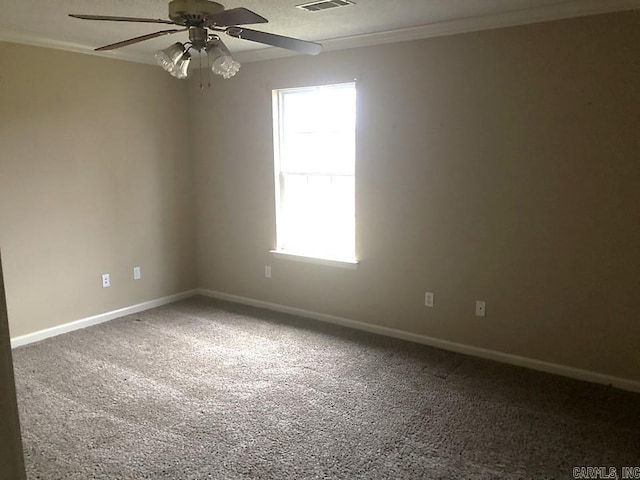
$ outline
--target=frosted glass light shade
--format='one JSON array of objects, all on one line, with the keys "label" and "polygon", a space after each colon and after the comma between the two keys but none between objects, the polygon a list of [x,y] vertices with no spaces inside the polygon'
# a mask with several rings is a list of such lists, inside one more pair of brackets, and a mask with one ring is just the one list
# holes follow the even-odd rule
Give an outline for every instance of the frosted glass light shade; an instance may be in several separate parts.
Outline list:
[{"label": "frosted glass light shade", "polygon": [[177,61],[175,68],[170,73],[173,77],[180,79],[186,79],[188,76],[188,68],[191,61],[191,56],[186,52],[181,59]]},{"label": "frosted glass light shade", "polygon": [[207,49],[207,53],[212,60],[212,70],[215,74],[223,76],[226,79],[230,78],[236,74],[242,66],[230,56],[225,54],[219,47],[214,47]]},{"label": "frosted glass light shade", "polygon": [[173,75],[175,70],[185,55],[188,55],[182,43],[178,42],[163,50],[157,51],[155,55],[158,64],[165,70]]}]

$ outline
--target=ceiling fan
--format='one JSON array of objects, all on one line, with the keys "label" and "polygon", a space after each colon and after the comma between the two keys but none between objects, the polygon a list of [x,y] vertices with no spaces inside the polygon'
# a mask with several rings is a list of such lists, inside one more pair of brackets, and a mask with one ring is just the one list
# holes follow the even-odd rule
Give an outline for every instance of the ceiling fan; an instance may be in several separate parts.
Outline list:
[{"label": "ceiling fan", "polygon": [[213,72],[227,78],[236,74],[240,67],[216,32],[225,33],[232,37],[286,49],[305,54],[316,55],[320,52],[322,46],[317,43],[250,29],[240,25],[267,23],[267,19],[246,8],[225,9],[224,5],[208,0],[172,0],[169,4],[169,20],[97,15],[69,14],[71,17],[88,20],[151,23],[175,25],[185,27],[181,29],[168,29],[118,42],[94,49],[98,51],[112,50],[166,35],[188,31],[189,41],[185,43],[176,43],[166,49],[156,52],[155,58],[163,68],[175,77],[182,79],[187,78],[189,64],[191,59],[190,50],[207,53]]}]

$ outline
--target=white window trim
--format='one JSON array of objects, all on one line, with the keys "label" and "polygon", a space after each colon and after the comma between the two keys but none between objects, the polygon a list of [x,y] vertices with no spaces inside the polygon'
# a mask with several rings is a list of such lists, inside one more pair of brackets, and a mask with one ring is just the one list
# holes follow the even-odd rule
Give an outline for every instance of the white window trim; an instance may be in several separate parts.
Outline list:
[{"label": "white window trim", "polygon": [[330,258],[314,257],[303,254],[296,253],[283,250],[270,250],[270,253],[276,258],[285,260],[316,264],[334,267],[356,270],[360,262],[354,258],[352,259],[344,259]]}]

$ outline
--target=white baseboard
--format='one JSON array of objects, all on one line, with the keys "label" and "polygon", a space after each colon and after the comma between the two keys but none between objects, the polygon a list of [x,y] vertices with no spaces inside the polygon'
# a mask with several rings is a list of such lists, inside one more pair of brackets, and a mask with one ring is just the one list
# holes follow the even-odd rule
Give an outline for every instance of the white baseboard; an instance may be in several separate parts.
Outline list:
[{"label": "white baseboard", "polygon": [[161,306],[191,297],[197,294],[197,290],[193,290],[149,301],[97,315],[39,331],[33,333],[20,336],[11,339],[11,347],[14,348],[36,342],[65,333],[95,325],[124,316],[136,313]]},{"label": "white baseboard", "polygon": [[295,315],[400,339],[422,344],[445,350],[544,372],[559,375],[593,383],[609,385],[621,389],[640,393],[640,381],[622,378],[576,368],[552,363],[468,345],[426,336],[405,331],[330,315],[244,297],[203,289],[197,289],[197,294],[209,297]]}]

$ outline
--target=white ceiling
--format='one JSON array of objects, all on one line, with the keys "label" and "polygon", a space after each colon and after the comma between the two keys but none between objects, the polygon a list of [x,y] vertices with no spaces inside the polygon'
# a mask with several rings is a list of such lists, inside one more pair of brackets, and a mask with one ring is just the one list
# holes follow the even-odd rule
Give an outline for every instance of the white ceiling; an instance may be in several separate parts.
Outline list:
[{"label": "white ceiling", "polygon": [[[331,50],[478,30],[600,13],[640,8],[640,0],[354,0],[357,5],[310,13],[294,7],[309,0],[217,0],[228,8],[245,7],[269,19],[269,24],[252,26],[261,30],[323,43],[326,50]],[[4,40],[92,53],[93,48],[171,27],[167,25],[153,24],[87,21],[67,17],[69,13],[162,18],[168,18],[168,0],[59,0],[55,1],[33,0],[0,0],[0,40]],[[102,55],[153,64],[153,52],[169,45],[174,41],[186,41],[187,33],[180,33],[170,37],[163,37],[123,48]],[[273,48],[265,48],[255,43],[224,36],[225,42],[241,61],[246,61],[284,56],[289,53]]]}]

